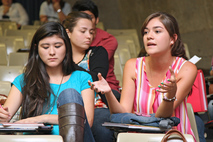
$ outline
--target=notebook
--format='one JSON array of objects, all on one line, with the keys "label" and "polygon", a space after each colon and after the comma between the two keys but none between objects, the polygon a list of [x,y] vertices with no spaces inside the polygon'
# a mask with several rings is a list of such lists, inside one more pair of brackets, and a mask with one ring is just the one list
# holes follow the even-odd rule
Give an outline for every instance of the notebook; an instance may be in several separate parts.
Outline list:
[{"label": "notebook", "polygon": [[43,124],[30,123],[24,124],[26,123],[22,124],[24,123],[0,123],[0,132],[29,132],[44,133],[51,133],[53,128],[53,126],[49,126],[49,125],[47,126]]},{"label": "notebook", "polygon": [[149,133],[153,132],[156,133],[164,133],[170,129],[162,129],[159,127],[149,126],[137,125],[129,124],[115,123],[109,122],[105,122],[101,125],[107,127],[108,129],[112,129],[117,132],[126,132],[131,131]]}]

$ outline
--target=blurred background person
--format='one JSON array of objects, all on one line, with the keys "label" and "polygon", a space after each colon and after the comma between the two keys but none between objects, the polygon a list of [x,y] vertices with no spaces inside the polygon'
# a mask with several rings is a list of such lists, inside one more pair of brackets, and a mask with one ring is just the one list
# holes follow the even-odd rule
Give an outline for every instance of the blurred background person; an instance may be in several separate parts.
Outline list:
[{"label": "blurred background person", "polygon": [[17,23],[17,27],[19,28],[23,25],[27,25],[29,21],[28,15],[24,8],[21,4],[16,2],[12,0],[1,0],[2,4],[0,7],[0,19],[14,21]]},{"label": "blurred background person", "polygon": [[71,7],[69,3],[65,2],[62,0],[47,0],[43,2],[40,7],[40,14],[39,12],[40,17],[40,21],[43,22],[53,21],[57,22],[57,21],[61,22],[65,19],[66,15],[68,15],[71,11]]}]

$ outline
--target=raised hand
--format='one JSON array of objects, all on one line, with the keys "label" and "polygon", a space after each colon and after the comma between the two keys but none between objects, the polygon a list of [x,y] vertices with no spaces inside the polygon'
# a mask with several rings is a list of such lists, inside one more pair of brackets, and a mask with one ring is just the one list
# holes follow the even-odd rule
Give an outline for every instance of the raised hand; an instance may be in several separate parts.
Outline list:
[{"label": "raised hand", "polygon": [[106,80],[102,77],[101,73],[98,73],[98,77],[99,81],[95,81],[95,82],[88,81],[88,83],[91,87],[91,89],[96,91],[97,92],[101,92],[103,94],[107,93],[111,91],[111,89]]},{"label": "raised hand", "polygon": [[60,3],[59,2],[55,2],[54,4],[53,2],[53,7],[56,12],[58,9],[61,9]]},{"label": "raised hand", "polygon": [[166,80],[168,81],[168,83],[162,82],[160,86],[159,84],[159,86],[161,89],[157,91],[163,93],[167,93],[167,95],[165,95],[169,98],[171,98],[175,97],[176,91],[177,91],[177,87],[175,75],[173,69],[171,67],[170,65],[169,70],[171,74],[171,75],[170,79]]}]

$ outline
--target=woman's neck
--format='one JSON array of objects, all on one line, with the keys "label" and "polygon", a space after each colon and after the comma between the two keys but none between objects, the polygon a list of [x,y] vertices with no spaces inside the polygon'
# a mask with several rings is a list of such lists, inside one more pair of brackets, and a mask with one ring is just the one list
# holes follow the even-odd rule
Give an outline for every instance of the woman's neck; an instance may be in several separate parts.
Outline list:
[{"label": "woman's neck", "polygon": [[153,87],[157,87],[160,84],[169,68],[169,66],[171,66],[175,58],[176,57],[172,57],[172,56],[166,59],[167,58],[153,58],[149,56],[150,57],[146,57],[145,64],[146,62],[146,71],[147,77],[149,81],[149,82]]},{"label": "woman's neck", "polygon": [[61,79],[64,75],[62,70],[62,66],[58,67],[52,68],[49,67],[46,67],[47,74],[49,75],[49,82],[51,83],[55,83],[56,84],[60,83]]},{"label": "woman's neck", "polygon": [[85,54],[85,50],[79,50],[79,48],[74,48],[76,47],[72,48],[73,50],[73,61],[77,64],[78,63],[84,58]]},{"label": "woman's neck", "polygon": [[148,56],[147,61],[149,62],[147,62],[152,70],[157,70],[159,71],[160,69],[165,70],[163,69],[168,69],[169,66],[172,65],[173,61],[174,61],[175,57],[170,55],[168,56],[164,55],[166,56],[156,57]]}]

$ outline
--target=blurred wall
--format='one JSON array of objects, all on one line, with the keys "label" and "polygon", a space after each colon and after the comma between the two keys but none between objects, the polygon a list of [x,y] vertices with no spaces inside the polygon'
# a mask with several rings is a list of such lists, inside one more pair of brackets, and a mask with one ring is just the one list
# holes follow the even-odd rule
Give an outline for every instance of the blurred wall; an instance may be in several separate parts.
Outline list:
[{"label": "blurred wall", "polygon": [[[198,68],[200,68],[204,70],[205,75],[209,75],[208,71],[209,71],[211,64],[211,59],[213,55],[213,40],[212,41],[213,35],[213,1],[211,0],[186,0],[188,1],[182,0],[93,0],[97,5],[99,9],[100,15],[99,13],[100,21],[103,22],[106,29],[114,28],[116,29],[129,28],[133,28],[137,29],[140,40],[141,38],[140,33],[140,29],[146,17],[150,14],[154,12],[159,11],[167,12],[173,15],[178,21],[181,34],[183,42],[184,42],[188,45],[190,54],[191,56],[196,55],[203,58],[196,64]],[[72,5],[77,0],[66,0]],[[141,44],[142,46],[142,39]]]}]

